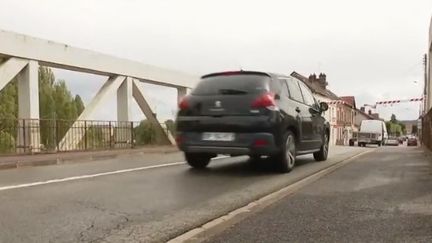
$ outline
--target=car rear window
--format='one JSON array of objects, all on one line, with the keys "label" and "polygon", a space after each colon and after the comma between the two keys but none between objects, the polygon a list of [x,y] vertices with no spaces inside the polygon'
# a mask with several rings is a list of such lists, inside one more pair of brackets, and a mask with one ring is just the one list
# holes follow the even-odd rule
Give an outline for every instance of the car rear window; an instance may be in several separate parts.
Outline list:
[{"label": "car rear window", "polygon": [[239,75],[226,75],[214,76],[202,79],[202,80],[192,92],[192,94],[197,95],[228,95],[251,94],[255,94],[264,92],[269,90],[269,83],[270,77],[262,75],[248,74],[241,74]]}]

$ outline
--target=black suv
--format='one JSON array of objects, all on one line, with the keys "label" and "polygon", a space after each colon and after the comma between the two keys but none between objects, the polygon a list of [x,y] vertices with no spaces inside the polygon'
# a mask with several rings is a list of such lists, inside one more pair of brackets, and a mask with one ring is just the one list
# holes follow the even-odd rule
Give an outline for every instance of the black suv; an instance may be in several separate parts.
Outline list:
[{"label": "black suv", "polygon": [[176,121],[177,131],[176,141],[179,148],[185,153],[185,157],[189,165],[195,168],[205,168],[213,157],[218,154],[237,155],[248,155],[253,159],[258,159],[262,156],[268,156],[280,172],[288,172],[293,169],[297,155],[312,153],[317,162],[327,160],[329,135],[329,123],[322,117],[322,113],[328,109],[328,105],[323,102],[318,104],[314,98],[311,91],[305,83],[293,77],[268,73],[248,71],[236,71],[210,74],[203,76],[196,88],[179,102],[179,110]]}]

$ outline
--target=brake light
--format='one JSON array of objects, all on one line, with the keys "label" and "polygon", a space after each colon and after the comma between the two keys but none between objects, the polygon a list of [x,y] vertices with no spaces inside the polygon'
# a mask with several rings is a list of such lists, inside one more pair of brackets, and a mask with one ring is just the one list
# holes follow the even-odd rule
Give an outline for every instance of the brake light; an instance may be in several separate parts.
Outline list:
[{"label": "brake light", "polygon": [[182,136],[178,135],[175,140],[176,140],[176,144],[179,145],[180,145],[184,142],[184,138]]},{"label": "brake light", "polygon": [[256,139],[254,142],[254,147],[260,147],[265,146],[269,144],[267,140],[261,139]]},{"label": "brake light", "polygon": [[186,95],[185,97],[183,97],[180,101],[178,105],[180,110],[185,110],[189,108],[189,103]]},{"label": "brake light", "polygon": [[274,94],[273,94],[269,92],[267,93],[265,93],[256,99],[252,104],[252,108],[256,109],[259,108],[271,108],[276,106],[276,103],[274,98]]}]

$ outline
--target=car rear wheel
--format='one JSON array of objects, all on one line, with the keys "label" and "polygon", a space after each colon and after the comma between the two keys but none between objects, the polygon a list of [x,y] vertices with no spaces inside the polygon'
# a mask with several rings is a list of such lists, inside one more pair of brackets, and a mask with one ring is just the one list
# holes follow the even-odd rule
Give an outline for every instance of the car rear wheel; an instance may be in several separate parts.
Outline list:
[{"label": "car rear wheel", "polygon": [[294,167],[295,166],[296,154],[296,147],[295,138],[294,134],[290,131],[288,131],[285,136],[285,141],[283,145],[282,146],[281,151],[278,155],[273,157],[275,161],[277,169],[279,172],[284,173],[290,172]]},{"label": "car rear wheel", "polygon": [[323,136],[323,143],[321,147],[319,152],[317,152],[313,153],[314,159],[317,161],[323,161],[327,160],[328,155],[329,143],[328,136],[326,132]]},{"label": "car rear wheel", "polygon": [[195,153],[185,153],[185,157],[188,164],[192,167],[198,169],[202,169],[206,168],[209,163],[211,159],[211,156],[207,154]]}]

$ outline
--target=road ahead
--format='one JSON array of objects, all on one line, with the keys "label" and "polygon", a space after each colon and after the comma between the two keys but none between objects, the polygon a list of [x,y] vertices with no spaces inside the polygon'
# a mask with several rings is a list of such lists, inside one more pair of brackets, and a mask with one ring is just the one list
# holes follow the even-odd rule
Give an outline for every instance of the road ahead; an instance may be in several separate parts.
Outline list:
[{"label": "road ahead", "polygon": [[81,241],[112,242],[159,242],[168,240],[180,234],[276,190],[361,152],[371,150],[371,148],[343,147],[334,147],[331,151],[329,160],[325,162],[315,162],[311,156],[300,157],[296,169],[288,174],[280,174],[272,172],[264,161],[260,166],[252,167],[246,157],[226,158],[212,162],[209,169],[204,171],[194,171],[184,164],[181,154],[153,155],[116,160],[55,166],[37,167],[0,171],[0,230],[0,242],[77,242]]},{"label": "road ahead", "polygon": [[432,163],[429,156],[428,160],[419,148],[409,148],[401,146],[380,148],[372,153],[362,156],[349,164],[309,185],[293,195],[284,199],[232,226],[226,231],[207,242],[337,242],[432,242]]}]

